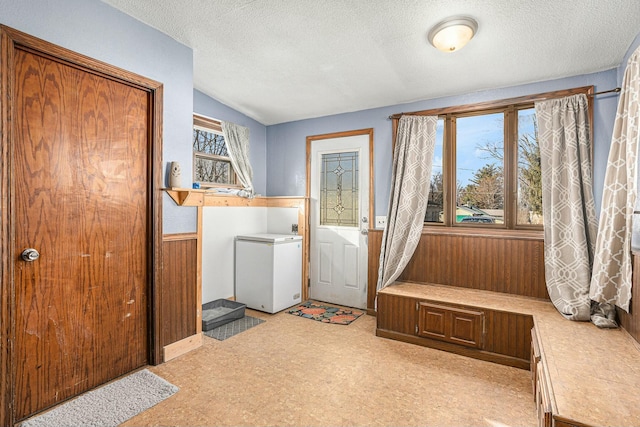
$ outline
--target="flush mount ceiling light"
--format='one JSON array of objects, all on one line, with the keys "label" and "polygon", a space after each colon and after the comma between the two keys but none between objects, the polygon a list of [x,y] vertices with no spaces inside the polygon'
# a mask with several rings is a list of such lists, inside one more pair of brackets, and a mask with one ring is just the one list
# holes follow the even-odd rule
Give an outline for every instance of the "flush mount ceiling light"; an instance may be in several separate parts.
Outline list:
[{"label": "flush mount ceiling light", "polygon": [[474,19],[467,17],[455,16],[457,17],[451,17],[441,22],[432,28],[428,34],[428,39],[431,44],[438,49],[444,52],[453,52],[458,50],[465,46],[473,37],[477,31],[478,25]]}]

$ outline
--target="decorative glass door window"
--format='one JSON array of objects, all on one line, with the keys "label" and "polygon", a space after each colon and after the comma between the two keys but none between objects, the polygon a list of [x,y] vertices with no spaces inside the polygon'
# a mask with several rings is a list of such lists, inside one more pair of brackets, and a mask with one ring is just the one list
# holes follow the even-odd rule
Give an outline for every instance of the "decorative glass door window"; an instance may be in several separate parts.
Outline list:
[{"label": "decorative glass door window", "polygon": [[320,226],[336,226],[359,227],[358,215],[359,185],[358,181],[359,167],[359,152],[343,152],[337,153],[322,154],[321,158],[320,197]]}]

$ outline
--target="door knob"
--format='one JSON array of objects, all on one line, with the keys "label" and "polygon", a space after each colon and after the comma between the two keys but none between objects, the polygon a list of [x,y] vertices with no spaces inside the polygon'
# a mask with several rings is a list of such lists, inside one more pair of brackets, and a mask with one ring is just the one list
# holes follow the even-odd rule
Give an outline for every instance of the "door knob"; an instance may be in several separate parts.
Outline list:
[{"label": "door knob", "polygon": [[368,235],[368,230],[366,229],[362,229],[360,233],[363,235]]},{"label": "door knob", "polygon": [[28,262],[32,262],[38,259],[40,255],[38,251],[37,250],[32,248],[27,248],[29,249],[25,249],[22,253],[21,256],[23,260]]}]

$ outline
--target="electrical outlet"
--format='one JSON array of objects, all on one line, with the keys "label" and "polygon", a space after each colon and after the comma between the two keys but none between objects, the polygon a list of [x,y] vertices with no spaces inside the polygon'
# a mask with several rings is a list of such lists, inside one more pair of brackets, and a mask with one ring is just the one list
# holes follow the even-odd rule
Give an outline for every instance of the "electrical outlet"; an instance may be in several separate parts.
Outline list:
[{"label": "electrical outlet", "polygon": [[380,228],[384,229],[386,227],[387,217],[385,216],[376,216],[375,219],[375,228]]},{"label": "electrical outlet", "polygon": [[291,231],[292,229],[292,233],[298,233],[298,224],[292,224]]}]

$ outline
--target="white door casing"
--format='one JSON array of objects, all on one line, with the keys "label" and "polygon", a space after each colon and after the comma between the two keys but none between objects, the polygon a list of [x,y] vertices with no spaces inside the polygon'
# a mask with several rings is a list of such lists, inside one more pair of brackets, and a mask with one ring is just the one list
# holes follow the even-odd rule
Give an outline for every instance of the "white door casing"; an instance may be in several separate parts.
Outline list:
[{"label": "white door casing", "polygon": [[[367,276],[368,260],[367,231],[369,227],[370,143],[370,133],[356,135],[316,140],[311,141],[310,169],[310,298],[321,301],[351,307],[365,309],[367,298]],[[328,196],[322,201],[320,193],[324,190]],[[322,171],[323,161],[326,171],[323,178]],[[357,186],[357,197],[351,187]],[[329,183],[323,187],[322,179]],[[358,169],[352,175],[351,168]]]}]

